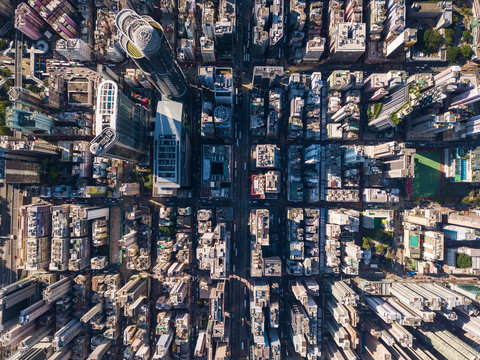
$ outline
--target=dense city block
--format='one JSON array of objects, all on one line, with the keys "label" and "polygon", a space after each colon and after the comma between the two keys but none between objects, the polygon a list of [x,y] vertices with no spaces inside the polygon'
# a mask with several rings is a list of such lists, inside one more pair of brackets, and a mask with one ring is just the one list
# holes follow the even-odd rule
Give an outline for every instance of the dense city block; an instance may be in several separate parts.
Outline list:
[{"label": "dense city block", "polygon": [[0,0],[0,360],[234,360],[480,360],[480,0]]}]

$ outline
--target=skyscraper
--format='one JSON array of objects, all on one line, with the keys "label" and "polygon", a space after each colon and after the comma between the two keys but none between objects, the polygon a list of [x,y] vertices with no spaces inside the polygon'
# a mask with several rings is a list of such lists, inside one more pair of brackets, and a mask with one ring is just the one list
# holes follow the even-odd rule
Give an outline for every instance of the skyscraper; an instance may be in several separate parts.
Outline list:
[{"label": "skyscraper", "polygon": [[55,50],[60,54],[69,60],[87,61],[91,61],[92,57],[92,49],[82,39],[78,38],[76,39],[68,39],[70,40],[61,39],[57,40]]},{"label": "skyscraper", "polygon": [[188,135],[182,127],[182,122],[186,114],[182,103],[169,100],[163,100],[158,102],[155,126],[153,149],[153,197],[166,197],[178,194],[177,191],[181,186],[190,186],[190,156],[190,140]]},{"label": "skyscraper", "polygon": [[174,57],[174,53],[168,41],[160,24],[148,16],[140,16],[132,10],[126,9],[118,13],[116,19],[116,24],[120,34],[120,44],[129,57],[135,62],[137,66],[145,72],[152,83],[162,94],[170,98],[178,99],[185,95],[187,89],[184,75],[177,63]]},{"label": "skyscraper", "polygon": [[[48,23],[56,33],[66,40],[76,38],[79,33],[78,21],[79,15],[74,6],[67,0],[60,1],[56,0],[29,0],[28,3],[31,8],[36,13]],[[28,33],[27,36],[31,36]]]},{"label": "skyscraper", "polygon": [[97,94],[97,104],[95,116],[95,133],[96,137],[90,142],[90,150],[93,155],[100,156],[106,156],[126,160],[137,160],[146,154],[147,146],[146,132],[148,127],[149,115],[148,111],[140,105],[133,102],[120,92],[116,83],[110,80],[105,80],[99,84]]},{"label": "skyscraper", "polygon": [[15,28],[17,29],[30,38],[34,40],[39,40],[42,36],[41,30],[46,24],[43,18],[42,18],[26,3],[22,3],[15,9]]}]

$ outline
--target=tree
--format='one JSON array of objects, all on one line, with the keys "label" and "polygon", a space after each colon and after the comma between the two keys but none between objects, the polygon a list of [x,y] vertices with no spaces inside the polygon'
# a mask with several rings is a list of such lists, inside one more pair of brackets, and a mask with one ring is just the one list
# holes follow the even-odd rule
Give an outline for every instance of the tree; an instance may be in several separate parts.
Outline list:
[{"label": "tree", "polygon": [[445,41],[447,46],[450,46],[453,42],[453,41],[455,34],[455,30],[451,28],[447,28],[445,31]]},{"label": "tree", "polygon": [[159,231],[160,231],[162,236],[165,236],[170,237],[175,236],[176,232],[176,230],[174,227],[164,226],[159,226]]},{"label": "tree", "polygon": [[151,193],[153,188],[153,185],[152,174],[150,173],[146,175],[146,180],[144,176],[144,184],[145,190],[149,193]]},{"label": "tree", "polygon": [[462,45],[461,52],[462,56],[466,59],[470,59],[473,53],[473,51],[470,45],[464,45],[463,47]]},{"label": "tree", "polygon": [[459,17],[455,12],[452,17],[452,23],[453,27],[456,27],[458,25],[459,19]]},{"label": "tree", "polygon": [[13,74],[12,71],[11,71],[7,68],[0,68],[0,75],[4,77],[7,77]]},{"label": "tree", "polygon": [[381,245],[376,245],[375,248],[376,253],[378,254],[382,254],[382,253],[384,249],[385,248]]},{"label": "tree", "polygon": [[429,28],[430,29],[426,29],[423,35],[423,41],[425,48],[426,52],[432,53],[438,51],[443,39],[441,35],[437,30]]},{"label": "tree", "polygon": [[457,257],[457,267],[460,268],[470,268],[472,265],[472,259],[469,255],[465,254],[459,254]]},{"label": "tree", "polygon": [[466,30],[462,32],[462,37],[465,41],[469,41],[471,38],[472,37],[470,31]]},{"label": "tree", "polygon": [[52,180],[58,180],[60,176],[60,171],[58,167],[54,164],[52,164],[49,168],[49,179]]},{"label": "tree", "polygon": [[363,237],[363,240],[362,249],[367,250],[371,248],[371,246],[369,238],[365,237]]},{"label": "tree", "polygon": [[3,39],[1,40],[0,41],[0,51],[2,51],[8,48],[8,44],[7,40]]},{"label": "tree", "polygon": [[446,55],[446,59],[448,63],[452,64],[458,62],[459,57],[461,52],[459,48],[454,46],[450,46],[448,47],[447,48]]},{"label": "tree", "polygon": [[9,130],[6,126],[6,122],[5,118],[6,112],[6,108],[8,105],[8,100],[1,100],[0,103],[0,135],[7,135],[9,134]]}]

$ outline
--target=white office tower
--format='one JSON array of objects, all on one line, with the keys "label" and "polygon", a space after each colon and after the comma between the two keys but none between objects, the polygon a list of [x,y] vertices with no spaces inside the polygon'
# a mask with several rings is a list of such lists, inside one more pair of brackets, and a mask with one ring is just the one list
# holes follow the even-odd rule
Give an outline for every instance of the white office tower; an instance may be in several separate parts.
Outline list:
[{"label": "white office tower", "polygon": [[399,283],[393,283],[390,289],[390,294],[395,296],[401,301],[408,306],[414,309],[422,309],[425,299],[421,296],[404,285]]},{"label": "white office tower", "polygon": [[20,314],[19,319],[20,324],[26,324],[33,321],[51,309],[51,304],[47,304],[45,300],[41,300],[36,302],[30,306],[22,310],[21,310]]},{"label": "white office tower", "polygon": [[378,316],[387,323],[397,322],[401,320],[402,316],[395,308],[385,301],[378,297],[367,297],[366,299],[367,303]]},{"label": "white office tower", "polygon": [[137,66],[145,72],[152,83],[165,97],[180,99],[187,93],[187,87],[184,75],[177,63],[172,49],[166,37],[163,29],[161,25],[150,17],[145,15],[141,16],[130,9],[124,9],[117,14],[116,20],[116,24],[120,37],[120,44],[129,57],[135,62]]},{"label": "white office tower", "polygon": [[331,299],[327,301],[327,308],[337,323],[343,326],[346,326],[349,322],[350,321],[348,311],[345,306],[338,302],[333,298],[331,298]]},{"label": "white office tower", "polygon": [[341,303],[345,305],[350,305],[354,306],[359,302],[359,297],[345,282],[341,281],[337,281],[331,285],[331,291],[336,300]]},{"label": "white office tower", "polygon": [[94,306],[86,313],[80,319],[82,323],[87,323],[91,321],[96,315],[100,314],[103,310],[103,302],[100,302]]},{"label": "white office tower", "polygon": [[142,106],[133,102],[118,89],[118,85],[113,81],[109,80],[105,80],[100,83],[97,92],[97,105],[95,115],[95,133],[96,137],[90,142],[90,150],[93,155],[109,157],[125,160],[135,161],[145,156],[147,152],[148,140],[146,135],[149,119],[149,111]]},{"label": "white office tower", "polygon": [[184,117],[184,108],[182,103],[169,100],[158,101],[154,135],[153,176],[153,197],[161,197],[176,196],[179,187],[190,185],[190,141],[188,136],[182,129],[182,120]]},{"label": "white office tower", "polygon": [[350,348],[351,344],[350,342],[348,333],[344,327],[340,326],[334,321],[332,319],[328,319],[326,322],[326,326],[327,330],[330,334],[334,340],[337,345],[341,348],[346,349]]},{"label": "white office tower", "polygon": [[112,340],[108,339],[104,339],[101,344],[98,345],[90,355],[87,359],[88,360],[99,360],[103,357],[110,347],[111,346]]},{"label": "white office tower", "polygon": [[69,278],[66,277],[48,286],[43,292],[43,298],[47,303],[51,303],[61,298],[70,292],[72,284]]},{"label": "white office tower", "polygon": [[387,46],[387,50],[386,55],[389,58],[393,58],[398,56],[407,49],[416,44],[417,40],[417,30],[412,28],[407,28],[399,35]]},{"label": "white office tower", "polygon": [[354,23],[341,22],[337,24],[336,31],[336,37],[331,41],[330,50],[330,55],[333,60],[344,62],[355,62],[363,55],[366,49],[366,24],[362,23]]},{"label": "white office tower", "polygon": [[24,279],[4,287],[0,289],[0,331],[4,330],[4,324],[8,321],[16,317],[18,317],[20,309],[24,306],[28,306],[30,298],[36,295],[37,287],[36,281],[33,279]]},{"label": "white office tower", "polygon": [[72,320],[66,325],[59,330],[54,334],[54,338],[52,344],[53,348],[57,351],[69,344],[82,330],[82,325],[77,319]]}]

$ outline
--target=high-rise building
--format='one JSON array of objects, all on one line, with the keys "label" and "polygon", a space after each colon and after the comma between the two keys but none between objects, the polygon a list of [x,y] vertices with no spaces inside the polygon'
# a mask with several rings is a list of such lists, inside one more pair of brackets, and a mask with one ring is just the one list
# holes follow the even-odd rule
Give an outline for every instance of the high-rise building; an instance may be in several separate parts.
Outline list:
[{"label": "high-rise building", "polygon": [[32,205],[24,208],[22,217],[24,220],[24,238],[26,246],[25,253],[25,269],[29,271],[34,270],[40,270],[48,265],[50,257],[51,216],[51,205]]},{"label": "high-rise building", "polygon": [[8,92],[9,100],[17,106],[18,104],[20,108],[27,108],[31,110],[38,110],[42,109],[42,98],[38,95],[24,88],[20,87],[12,87]]},{"label": "high-rise building", "polygon": [[176,195],[176,191],[182,186],[187,186],[190,182],[190,143],[188,135],[182,130],[182,122],[184,115],[184,108],[182,103],[169,100],[159,102],[157,108],[157,114],[155,126],[154,144],[153,179],[153,196],[158,197]]},{"label": "high-rise building", "polygon": [[268,32],[264,30],[261,26],[255,26],[253,32],[253,56],[257,58],[261,58],[266,52],[268,47],[269,41],[269,36]]},{"label": "high-rise building", "polygon": [[38,290],[36,281],[32,278],[28,278],[19,281],[7,286],[2,287],[0,291],[0,327],[3,331],[3,325],[8,321],[19,315],[21,310],[28,306],[37,295]]},{"label": "high-rise building", "polygon": [[7,126],[13,129],[18,130],[26,134],[50,134],[54,126],[55,120],[51,117],[42,113],[34,111],[30,111],[25,109],[15,108],[7,108]]},{"label": "high-rise building", "polygon": [[213,89],[214,85],[214,76],[215,68],[212,66],[200,66],[202,67],[198,67],[198,77],[201,84],[202,85],[211,89]]},{"label": "high-rise building", "polygon": [[226,21],[217,21],[215,25],[215,40],[217,47],[217,51],[220,58],[229,58],[232,56],[233,44],[233,39],[234,27],[231,21],[224,20]]},{"label": "high-rise building", "polygon": [[29,0],[28,3],[32,9],[46,21],[52,28],[56,32],[65,40],[71,39],[77,37],[79,34],[79,28],[77,24],[77,20],[79,16],[77,11],[73,5],[67,0],[62,1],[54,0]]},{"label": "high-rise building", "polygon": [[56,51],[63,56],[69,60],[88,61],[92,60],[92,49],[81,39],[73,39],[69,40],[61,39],[56,42]]},{"label": "high-rise building", "polygon": [[147,145],[146,133],[149,119],[149,113],[144,107],[131,101],[127,96],[120,92],[116,83],[110,80],[105,80],[98,86],[97,97],[97,106],[95,116],[95,133],[96,137],[91,141],[90,150],[95,156],[107,156],[120,159],[129,160],[137,160],[146,155]]},{"label": "high-rise building", "polygon": [[37,184],[41,182],[41,161],[50,156],[58,156],[59,151],[57,146],[51,144],[46,142],[38,141],[21,140],[4,136],[0,138],[0,179],[8,183],[23,184]]},{"label": "high-rise building", "polygon": [[215,62],[215,49],[214,42],[213,40],[203,36],[200,39],[200,47],[202,58],[203,63]]},{"label": "high-rise building", "polygon": [[0,0],[0,16],[9,17],[13,16],[14,6],[11,0]]},{"label": "high-rise building", "polygon": [[325,38],[319,37],[317,36],[308,41],[307,42],[305,48],[303,57],[303,61],[318,61],[319,59],[322,55],[324,51],[325,45]]},{"label": "high-rise building", "polygon": [[331,58],[335,60],[347,62],[355,62],[362,56],[366,49],[366,25],[363,23],[353,23],[341,22],[337,24],[336,37],[331,42],[330,48]]},{"label": "high-rise building", "polygon": [[148,16],[140,16],[132,10],[126,9],[118,13],[116,19],[116,24],[120,34],[120,44],[129,57],[135,62],[137,66],[145,72],[152,83],[164,96],[178,99],[184,96],[187,91],[186,81],[183,73],[177,63],[174,57],[174,52],[171,47],[160,24]]},{"label": "high-rise building", "polygon": [[387,51],[386,56],[390,58],[394,58],[394,57],[398,56],[407,49],[416,44],[417,40],[417,30],[412,28],[407,28],[390,43],[387,47]]},{"label": "high-rise building", "polygon": [[180,39],[180,43],[177,48],[177,52],[178,60],[182,63],[195,61],[195,48],[194,43],[192,39]]},{"label": "high-rise building", "polygon": [[220,104],[231,105],[233,102],[233,85],[232,68],[225,67],[216,67],[215,70],[214,96],[216,104]]},{"label": "high-rise building", "polygon": [[38,15],[27,3],[22,3],[15,9],[15,28],[33,40],[39,40],[42,36],[41,30],[46,24],[43,18]]}]

